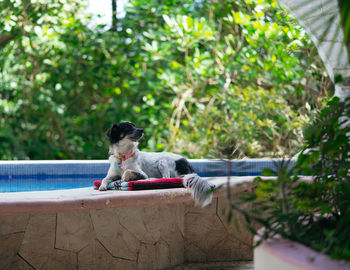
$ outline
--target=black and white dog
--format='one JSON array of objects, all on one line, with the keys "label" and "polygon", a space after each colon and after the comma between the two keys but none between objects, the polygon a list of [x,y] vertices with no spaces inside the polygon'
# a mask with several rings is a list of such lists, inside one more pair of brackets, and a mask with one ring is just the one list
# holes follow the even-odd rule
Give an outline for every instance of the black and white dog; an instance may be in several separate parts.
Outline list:
[{"label": "black and white dog", "polygon": [[138,141],[143,137],[144,133],[143,129],[136,127],[132,122],[122,122],[118,124],[113,124],[106,134],[110,142],[109,152],[110,156],[109,160],[110,166],[107,175],[103,180],[99,189],[101,191],[107,190],[107,185],[112,181],[120,179],[124,181],[138,180],[150,178],[162,178],[183,177],[183,183],[186,188],[190,189],[193,197],[196,204],[203,207],[211,202],[212,198],[212,191],[213,186],[206,180],[199,177],[195,172],[193,168],[185,158],[176,154],[165,152],[143,152],[138,149]]}]

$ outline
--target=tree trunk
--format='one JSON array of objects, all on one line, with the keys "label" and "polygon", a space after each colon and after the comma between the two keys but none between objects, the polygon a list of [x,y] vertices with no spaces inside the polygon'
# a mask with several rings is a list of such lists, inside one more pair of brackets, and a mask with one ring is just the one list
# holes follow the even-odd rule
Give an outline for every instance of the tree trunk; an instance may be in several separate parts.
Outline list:
[{"label": "tree trunk", "polygon": [[117,0],[112,0],[112,29],[110,30],[114,31],[117,31]]}]

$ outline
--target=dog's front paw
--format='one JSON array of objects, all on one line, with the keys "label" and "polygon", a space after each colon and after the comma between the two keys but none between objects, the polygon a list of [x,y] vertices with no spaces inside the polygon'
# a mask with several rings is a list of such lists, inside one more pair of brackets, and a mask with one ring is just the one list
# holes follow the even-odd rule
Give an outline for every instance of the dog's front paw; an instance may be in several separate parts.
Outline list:
[{"label": "dog's front paw", "polygon": [[107,185],[103,184],[101,184],[100,188],[99,186],[99,191],[106,191],[107,189]]},{"label": "dog's front paw", "polygon": [[128,170],[125,171],[122,176],[122,180],[125,181],[131,181],[135,179],[135,172],[133,171],[128,169]]}]

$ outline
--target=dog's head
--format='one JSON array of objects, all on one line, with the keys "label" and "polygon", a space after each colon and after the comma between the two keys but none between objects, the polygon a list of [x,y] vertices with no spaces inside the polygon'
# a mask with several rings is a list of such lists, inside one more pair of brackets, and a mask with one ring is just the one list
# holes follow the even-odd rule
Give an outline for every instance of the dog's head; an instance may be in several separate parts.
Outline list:
[{"label": "dog's head", "polygon": [[122,122],[118,124],[113,124],[111,128],[109,128],[106,134],[106,135],[109,140],[111,145],[114,144],[118,144],[123,141],[127,141],[136,142],[140,140],[144,134],[144,132],[142,128],[137,128],[134,123],[128,122]]}]

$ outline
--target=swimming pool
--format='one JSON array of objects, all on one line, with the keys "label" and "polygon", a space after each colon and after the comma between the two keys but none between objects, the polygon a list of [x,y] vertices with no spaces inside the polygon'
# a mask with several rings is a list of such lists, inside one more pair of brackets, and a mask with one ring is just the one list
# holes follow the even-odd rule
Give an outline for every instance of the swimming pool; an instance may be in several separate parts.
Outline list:
[{"label": "swimming pool", "polygon": [[[231,170],[227,170],[227,162],[218,160],[189,160],[201,177],[207,176],[208,181],[223,187],[213,193],[214,198],[211,204],[204,208],[195,207],[189,191],[184,188],[131,191],[112,190],[101,192],[92,188],[92,182],[105,176],[108,169],[108,161],[0,161],[0,269],[18,269],[29,265],[31,269],[101,269],[124,269],[166,269],[193,260],[197,262],[216,261],[253,260],[252,234],[244,229],[237,231],[236,227],[228,224],[224,210],[229,207],[226,196],[228,187],[232,196],[237,196],[250,188],[254,177],[241,175],[259,175],[265,167],[274,168],[278,160],[244,160],[230,162]],[[241,228],[244,228],[244,220],[238,213],[234,213],[234,217]],[[228,186],[226,176],[229,172],[233,176]]]},{"label": "swimming pool", "polygon": [[[0,193],[9,192],[39,191],[58,190],[82,188],[94,186],[92,181],[101,179],[105,176],[109,165],[107,161],[103,160],[94,160],[90,161],[0,161]],[[256,159],[234,160],[230,162],[219,160],[204,160],[189,160],[198,174],[202,177],[214,177],[231,175],[232,176],[255,176],[260,175],[265,168],[275,168],[282,161],[277,159]],[[231,168],[227,169],[230,163]]]},{"label": "swimming pool", "polygon": [[0,193],[7,192],[40,191],[71,189],[87,187],[92,186],[93,181],[104,177],[104,173],[108,171],[108,163],[105,161],[0,161]]}]

